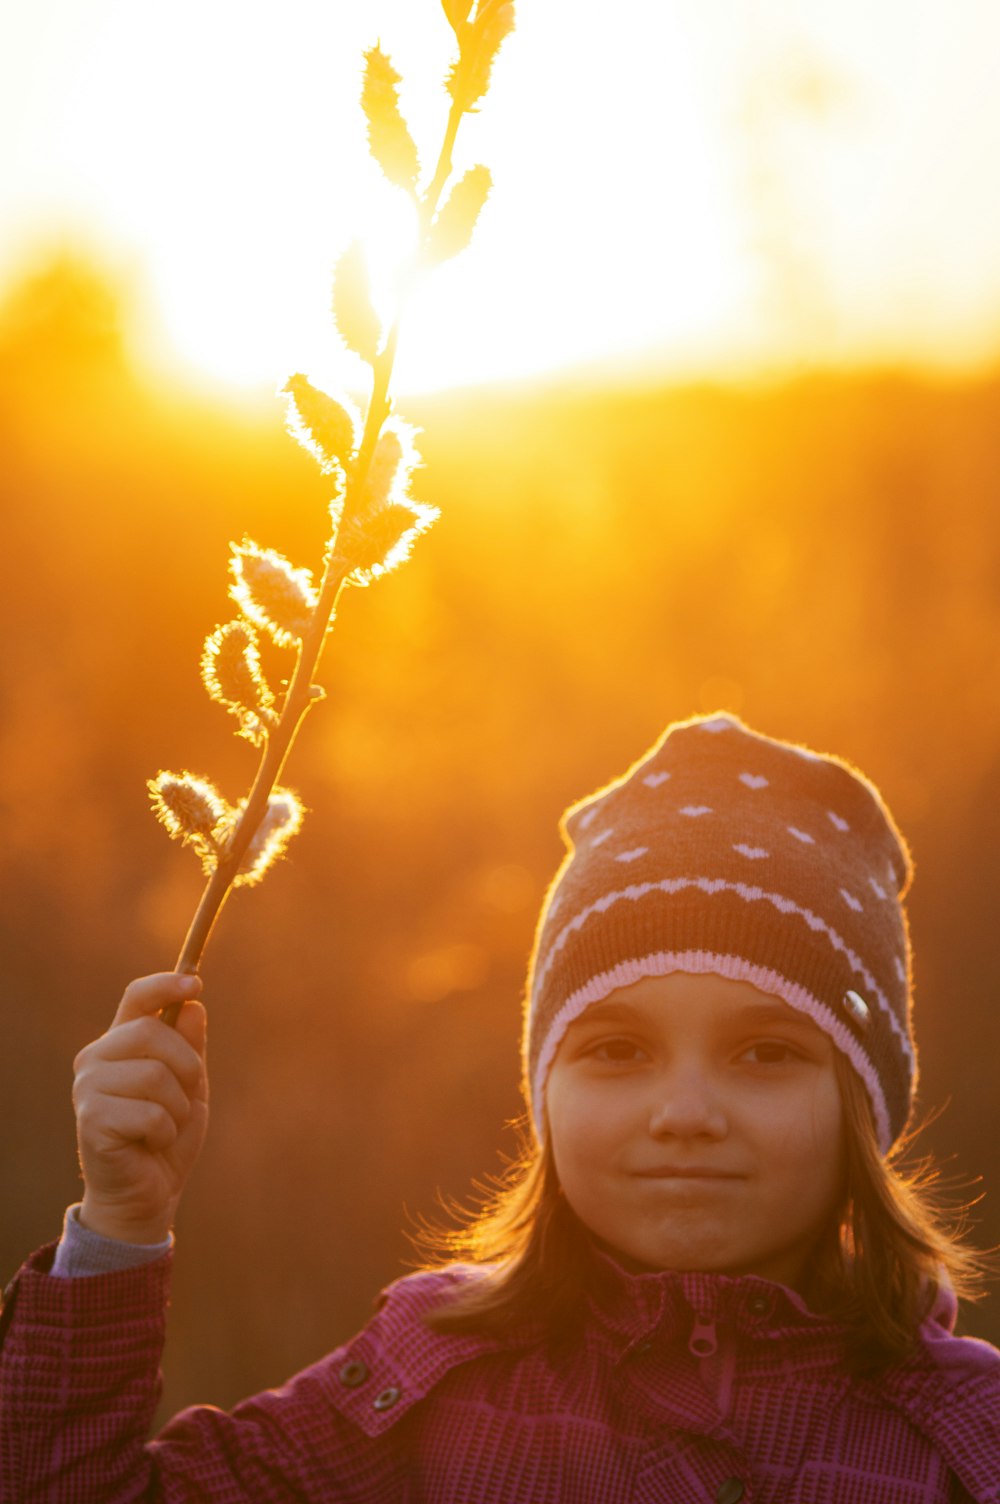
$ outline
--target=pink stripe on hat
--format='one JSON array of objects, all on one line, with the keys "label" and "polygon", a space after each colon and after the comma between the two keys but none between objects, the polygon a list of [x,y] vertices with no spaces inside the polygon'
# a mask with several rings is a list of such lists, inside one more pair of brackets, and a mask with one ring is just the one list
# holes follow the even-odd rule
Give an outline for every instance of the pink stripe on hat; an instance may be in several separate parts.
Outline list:
[{"label": "pink stripe on hat", "polygon": [[[681,970],[708,972],[750,983],[812,1017],[850,1061],[866,1086],[884,1149],[900,1135],[910,1111],[917,1071],[910,1016],[908,931],[902,901],[912,874],[908,850],[876,788],[847,762],[757,734],[731,716],[719,715],[675,724],[623,776],[568,809],[560,826],[568,851],[540,914],[529,972],[523,1044],[525,1087],[538,1134],[543,1133],[545,1082],[565,1029],[589,1006],[641,977]],[[599,810],[604,839],[581,838]],[[878,902],[858,896],[884,893]]]}]

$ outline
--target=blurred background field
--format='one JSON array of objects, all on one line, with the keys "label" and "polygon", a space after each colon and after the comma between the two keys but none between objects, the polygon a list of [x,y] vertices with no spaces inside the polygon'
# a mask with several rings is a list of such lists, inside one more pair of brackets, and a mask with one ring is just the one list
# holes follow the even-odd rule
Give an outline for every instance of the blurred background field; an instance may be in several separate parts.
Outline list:
[{"label": "blurred background field", "polygon": [[[503,1125],[519,1111],[516,1037],[523,975],[538,903],[561,854],[555,823],[565,804],[623,768],[673,717],[726,705],[761,728],[852,757],[879,782],[913,844],[918,869],[912,899],[924,1108],[946,1107],[924,1137],[959,1180],[982,1176],[981,1239],[1000,1242],[996,911],[1000,880],[1000,383],[988,377],[949,385],[890,373],[811,378],[763,389],[711,386],[604,390],[555,384],[475,391],[405,405],[426,430],[418,493],[442,507],[442,520],[395,577],[346,597],[324,663],[329,697],[303,729],[290,777],[312,811],[287,860],[260,891],[232,899],[205,966],[212,1032],[214,1132],[182,1214],[166,1403],[223,1402],[281,1378],[361,1323],[377,1288],[403,1267],[407,1216],[433,1213],[437,1191],[462,1196],[513,1144]],[[128,976],[171,964],[201,886],[196,861],[163,838],[147,811],[143,780],[161,767],[193,766],[238,795],[254,757],[196,681],[202,637],[224,614],[227,540],[242,529],[306,563],[323,544],[323,483],[284,434],[277,403],[246,413],[154,392],[122,360],[113,293],[92,269],[63,260],[12,293],[0,320],[0,438],[6,458],[0,685],[0,945],[5,1043],[0,1060],[4,1206],[0,1260],[5,1268],[57,1231],[61,1208],[78,1193],[68,1089],[72,1054],[105,1025]],[[1000,1338],[997,1299],[970,1313],[967,1329]]]},{"label": "blurred background field", "polygon": [[[520,1102],[517,1041],[524,972],[539,902],[562,854],[556,823],[564,805],[623,769],[674,717],[723,707],[765,731],[850,756],[879,783],[912,845],[918,870],[911,901],[926,1147],[967,1199],[981,1244],[1000,1244],[999,967],[995,938],[1000,876],[1000,217],[990,172],[1000,140],[986,5],[950,10],[945,35],[907,5],[641,5],[658,45],[568,31],[568,4],[523,9],[477,131],[499,183],[470,252],[414,312],[400,411],[424,429],[416,492],[443,516],[396,576],[346,597],[322,667],[328,698],[305,725],[288,774],[312,813],[264,889],[232,898],[205,964],[214,1089],[212,1136],[183,1208],[163,1412],[195,1400],[227,1405],[306,1364],[362,1324],[379,1287],[407,1267],[406,1226],[499,1167]],[[78,1187],[69,1092],[73,1054],[107,1024],[128,977],[172,964],[202,886],[195,860],[165,839],[148,812],[144,779],[186,765],[240,796],[254,760],[197,682],[203,637],[226,616],[227,543],[245,533],[315,568],[324,546],[326,490],[311,461],[286,438],[272,389],[298,360],[322,381],[328,270],[367,165],[355,100],[360,47],[403,27],[402,66],[420,61],[420,7],[382,0],[371,18],[295,0],[275,35],[265,6],[242,5],[236,51],[222,0],[151,22],[152,7],[39,0],[0,57],[0,113],[25,88],[0,209],[0,439],[4,564],[0,594],[0,1192],[0,1272],[52,1236]],[[328,211],[299,220],[320,139],[337,142]],[[965,1329],[1000,1343],[1000,1293],[965,1314]],[[183,111],[172,114],[147,64],[156,49]],[[599,53],[605,93],[589,98]]]}]

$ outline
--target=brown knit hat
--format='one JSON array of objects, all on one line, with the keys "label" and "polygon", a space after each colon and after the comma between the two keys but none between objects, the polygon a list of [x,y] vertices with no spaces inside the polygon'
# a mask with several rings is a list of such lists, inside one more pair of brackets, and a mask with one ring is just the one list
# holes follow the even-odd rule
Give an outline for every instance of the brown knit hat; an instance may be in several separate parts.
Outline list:
[{"label": "brown knit hat", "polygon": [[910,1021],[910,946],[902,902],[913,872],[907,847],[875,786],[846,762],[757,734],[733,716],[721,714],[674,724],[626,774],[567,810],[559,826],[569,850],[543,904],[529,970],[523,1046],[525,1086],[537,1133],[542,1137],[544,1092],[549,1069],[565,1030],[589,1006],[641,978],[678,972],[714,974],[750,983],[811,1017],[846,1055],[868,1089],[881,1146],[887,1151],[907,1123],[916,1081],[916,1059]]}]

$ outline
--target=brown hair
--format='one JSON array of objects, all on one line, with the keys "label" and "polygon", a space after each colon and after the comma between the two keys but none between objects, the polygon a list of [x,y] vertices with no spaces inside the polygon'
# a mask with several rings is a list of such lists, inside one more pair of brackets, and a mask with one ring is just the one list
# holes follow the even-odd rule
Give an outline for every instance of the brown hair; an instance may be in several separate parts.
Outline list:
[{"label": "brown hair", "polygon": [[[842,1202],[810,1265],[809,1286],[800,1292],[813,1307],[847,1323],[852,1330],[851,1359],[857,1370],[878,1370],[906,1357],[943,1281],[961,1298],[976,1299],[990,1270],[990,1260],[966,1243],[965,1212],[944,1206],[937,1174],[926,1159],[906,1169],[899,1164],[912,1147],[915,1134],[906,1135],[886,1159],[880,1151],[868,1097],[860,1078],[838,1050],[834,1054],[845,1124],[845,1176]],[[521,1151],[502,1177],[485,1190],[478,1212],[449,1207],[458,1227],[424,1225],[413,1238],[428,1268],[462,1260],[483,1267],[483,1277],[470,1282],[426,1320],[435,1331],[503,1335],[522,1325],[538,1328],[551,1343],[569,1340],[580,1327],[593,1266],[587,1234],[561,1192],[550,1145],[537,1146],[526,1119],[520,1123]]]}]

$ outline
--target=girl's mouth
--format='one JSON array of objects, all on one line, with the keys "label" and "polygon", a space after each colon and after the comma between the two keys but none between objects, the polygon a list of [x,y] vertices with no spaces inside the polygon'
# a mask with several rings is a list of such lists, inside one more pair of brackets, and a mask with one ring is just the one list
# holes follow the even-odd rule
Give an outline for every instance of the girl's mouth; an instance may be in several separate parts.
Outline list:
[{"label": "girl's mouth", "polygon": [[675,1179],[698,1180],[737,1180],[746,1178],[742,1174],[710,1167],[688,1166],[662,1166],[635,1172],[636,1178],[666,1180]]}]

